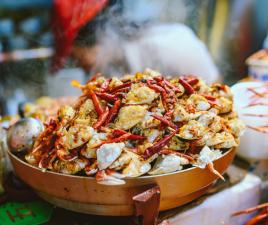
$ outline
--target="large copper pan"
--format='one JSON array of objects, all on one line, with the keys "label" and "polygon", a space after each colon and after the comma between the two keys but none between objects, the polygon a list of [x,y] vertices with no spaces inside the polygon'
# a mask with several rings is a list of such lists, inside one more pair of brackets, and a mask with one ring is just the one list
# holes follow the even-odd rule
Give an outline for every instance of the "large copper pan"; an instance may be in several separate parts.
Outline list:
[{"label": "large copper pan", "polygon": [[[192,168],[168,174],[153,176],[144,176],[136,178],[130,178],[126,179],[126,184],[118,186],[109,186],[101,185],[96,182],[95,178],[78,176],[66,175],[48,171],[43,172],[42,170],[28,164],[9,152],[9,155],[14,168],[15,172],[21,179],[35,190],[40,197],[57,206],[79,212],[91,214],[102,215],[122,216],[134,214],[134,207],[132,197],[144,191],[149,187],[158,184],[161,190],[160,211],[170,209],[187,203],[201,196],[217,178],[217,177],[206,169]],[[232,149],[225,153],[222,157],[215,162],[215,167],[221,174],[225,171],[232,161],[236,151]]]}]

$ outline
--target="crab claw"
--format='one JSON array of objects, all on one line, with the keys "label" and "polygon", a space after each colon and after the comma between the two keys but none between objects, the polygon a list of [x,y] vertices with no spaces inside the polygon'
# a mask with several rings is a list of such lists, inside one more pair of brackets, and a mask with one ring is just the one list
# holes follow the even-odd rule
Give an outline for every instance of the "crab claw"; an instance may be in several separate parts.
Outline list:
[{"label": "crab claw", "polygon": [[54,151],[48,153],[41,157],[41,158],[38,165],[39,168],[45,169],[49,168],[50,169],[52,168],[52,164],[54,160],[55,160],[57,156],[55,150],[52,150]]},{"label": "crab claw", "polygon": [[63,149],[58,149],[56,152],[57,156],[63,161],[72,161],[76,159],[77,157],[78,159],[78,155],[77,150],[73,150],[70,152],[67,151]]},{"label": "crab claw", "polygon": [[214,167],[213,163],[211,162],[207,164],[207,168],[210,169],[208,170],[217,176],[224,181],[225,181],[225,179]]},{"label": "crab claw", "polygon": [[84,170],[86,174],[86,175],[91,176],[97,173],[98,171],[97,163],[96,160],[93,164],[89,165],[86,166]]},{"label": "crab claw", "polygon": [[184,167],[182,166],[190,163],[189,162],[188,159],[178,156],[174,154],[169,154],[171,155],[165,155],[159,156],[152,170],[148,173],[152,175],[168,173],[180,170]]},{"label": "crab claw", "polygon": [[103,170],[109,167],[120,155],[122,151],[122,150],[125,146],[125,144],[123,143],[111,143],[109,144],[103,144],[97,151],[97,163],[100,170]]},{"label": "crab claw", "polygon": [[125,176],[119,173],[117,173],[111,170],[101,170],[97,172],[96,177],[97,183],[104,185],[122,185],[126,183],[124,182],[126,181],[122,180]]}]

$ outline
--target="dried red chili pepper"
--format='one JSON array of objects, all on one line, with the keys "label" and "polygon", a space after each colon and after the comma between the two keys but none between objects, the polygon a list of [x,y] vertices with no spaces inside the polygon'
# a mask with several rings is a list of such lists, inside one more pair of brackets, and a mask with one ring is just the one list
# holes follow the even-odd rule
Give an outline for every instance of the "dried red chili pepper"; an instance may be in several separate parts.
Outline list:
[{"label": "dried red chili pepper", "polygon": [[199,81],[199,79],[197,78],[191,78],[186,81],[191,85],[194,85],[198,83]]},{"label": "dried red chili pepper", "polygon": [[114,129],[112,132],[113,137],[117,137],[125,134],[129,132],[126,132],[126,131],[119,129]]},{"label": "dried red chili pepper", "polygon": [[170,109],[172,110],[167,111],[164,116],[166,119],[171,119],[172,116],[174,112],[174,109]]},{"label": "dried red chili pepper", "polygon": [[153,79],[158,82],[163,81],[164,80],[163,76],[156,76],[158,77],[154,77]]},{"label": "dried red chili pepper", "polygon": [[122,85],[119,85],[115,87],[111,90],[110,89],[110,93],[113,93],[111,94],[115,93],[124,88],[130,87],[131,86],[131,82],[125,82],[127,83],[123,83]]},{"label": "dried red chili pepper", "polygon": [[196,76],[192,75],[186,75],[188,76],[183,76],[182,79],[183,79],[189,83],[191,85],[196,85],[199,81],[199,80]]},{"label": "dried red chili pepper", "polygon": [[136,135],[129,133],[127,133],[117,138],[115,138],[109,141],[108,143],[112,143],[123,142],[129,140],[144,140],[145,138],[144,136]]},{"label": "dried red chili pepper", "polygon": [[96,95],[102,99],[108,102],[112,102],[112,103],[116,101],[117,99],[117,97],[113,95],[106,93],[104,93],[96,92]]},{"label": "dried red chili pepper", "polygon": [[101,87],[101,91],[104,92],[108,90],[110,82],[111,82],[111,78],[106,80],[102,83]]},{"label": "dried red chili pepper", "polygon": [[176,93],[181,93],[181,90],[177,87],[169,82],[168,80],[164,79],[164,83]]},{"label": "dried red chili pepper", "polygon": [[107,119],[109,115],[109,110],[108,106],[107,106],[104,113],[102,113],[99,117],[97,121],[93,126],[94,129],[98,129],[104,124]]},{"label": "dried red chili pepper", "polygon": [[158,120],[162,122],[164,124],[174,129],[177,129],[177,126],[175,124],[164,117],[157,115],[153,115],[151,116]]},{"label": "dried red chili pepper", "polygon": [[147,83],[148,87],[152,89],[161,94],[163,104],[166,109],[168,107],[166,107],[167,105],[167,94],[166,90],[162,87],[156,84],[153,84],[151,80],[147,80]]},{"label": "dried red chili pepper", "polygon": [[94,81],[99,77],[101,76],[101,73],[97,73],[93,75],[86,83],[87,84]]},{"label": "dried red chili pepper", "polygon": [[162,87],[156,84],[154,84],[153,85],[152,80],[147,80],[147,83],[148,87],[154,90],[159,93],[166,93],[165,89]]},{"label": "dried red chili pepper", "polygon": [[123,92],[128,92],[130,88],[131,87],[124,87],[126,88],[122,88],[117,90],[113,92],[111,92],[111,94],[115,94],[116,95],[121,94],[121,96]]},{"label": "dried red chili pepper", "polygon": [[216,97],[210,95],[206,95],[202,94],[202,96],[206,98],[208,100],[215,101],[216,99]]},{"label": "dried red chili pepper", "polygon": [[171,135],[166,136],[162,139],[156,143],[152,146],[146,149],[146,150],[143,156],[144,159],[147,159],[154,154],[159,152],[165,145],[167,145],[172,138],[177,132],[177,130],[176,130],[170,134]]},{"label": "dried red chili pepper", "polygon": [[117,100],[116,100],[113,106],[110,111],[110,112],[105,123],[106,124],[110,123],[116,116],[119,110],[121,104],[121,100],[119,99]]},{"label": "dried red chili pepper", "polygon": [[189,95],[194,93],[194,89],[192,87],[188,82],[183,79],[180,78],[179,81],[180,84],[184,87],[187,94],[189,94]]},{"label": "dried red chili pepper", "polygon": [[103,114],[103,110],[100,103],[98,98],[96,94],[93,90],[89,89],[88,91],[90,95],[94,105],[95,109],[99,116]]}]

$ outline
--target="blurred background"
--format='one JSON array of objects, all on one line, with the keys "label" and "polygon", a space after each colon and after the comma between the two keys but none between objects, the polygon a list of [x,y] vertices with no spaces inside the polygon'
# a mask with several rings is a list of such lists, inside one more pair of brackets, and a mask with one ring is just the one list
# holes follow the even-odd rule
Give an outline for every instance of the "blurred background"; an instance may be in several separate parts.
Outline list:
[{"label": "blurred background", "polygon": [[[190,42],[197,44],[204,53],[208,50],[208,65],[217,77],[207,77],[211,80],[223,80],[229,85],[247,76],[247,68],[245,64],[245,59],[258,50],[263,48],[268,28],[267,0],[206,0],[202,1],[194,0],[138,0],[134,1],[128,0],[68,0],[64,1],[56,0],[0,0],[0,115],[13,115],[17,113],[18,103],[32,100],[45,95],[56,97],[67,95],[76,95],[80,92],[70,87],[70,81],[74,79],[84,82],[93,74],[100,71],[112,75],[142,70],[146,67],[154,66],[164,74],[183,73],[188,70],[181,70],[174,66],[159,65],[159,59],[164,65],[164,60],[180,65],[187,65],[187,67],[195,67],[190,60],[198,53]],[[179,49],[175,53],[170,50],[174,48]],[[146,41],[155,44],[145,45]],[[181,48],[183,52],[178,53]],[[183,62],[184,57],[187,62]],[[138,59],[142,59],[141,63]]]}]

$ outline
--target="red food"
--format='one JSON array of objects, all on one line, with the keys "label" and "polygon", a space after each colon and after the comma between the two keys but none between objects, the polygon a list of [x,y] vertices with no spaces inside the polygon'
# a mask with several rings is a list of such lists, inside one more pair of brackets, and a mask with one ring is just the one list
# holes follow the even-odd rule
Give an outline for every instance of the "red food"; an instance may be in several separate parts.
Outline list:
[{"label": "red food", "polygon": [[93,128],[98,130],[105,122],[107,119],[109,115],[109,109],[110,108],[106,107],[105,112],[102,113],[99,117],[97,121],[93,126]]},{"label": "red food", "polygon": [[184,87],[187,94],[189,94],[189,95],[194,93],[194,90],[192,86],[186,81],[185,80],[180,78],[179,81],[180,84]]},{"label": "red food", "polygon": [[95,109],[99,116],[103,114],[103,110],[100,103],[98,98],[96,94],[93,90],[89,89],[89,93],[93,102]]},{"label": "red food", "polygon": [[174,132],[167,136],[162,139],[156,143],[152,146],[146,149],[146,150],[143,156],[146,160],[147,159],[154,154],[159,152],[165,145],[167,145],[172,138],[177,132],[177,130],[174,131]]},{"label": "red food", "polygon": [[106,119],[105,124],[107,124],[111,122],[116,116],[119,110],[121,104],[121,100],[119,99],[115,101],[114,105],[111,109],[109,115],[107,117],[107,121]]}]

